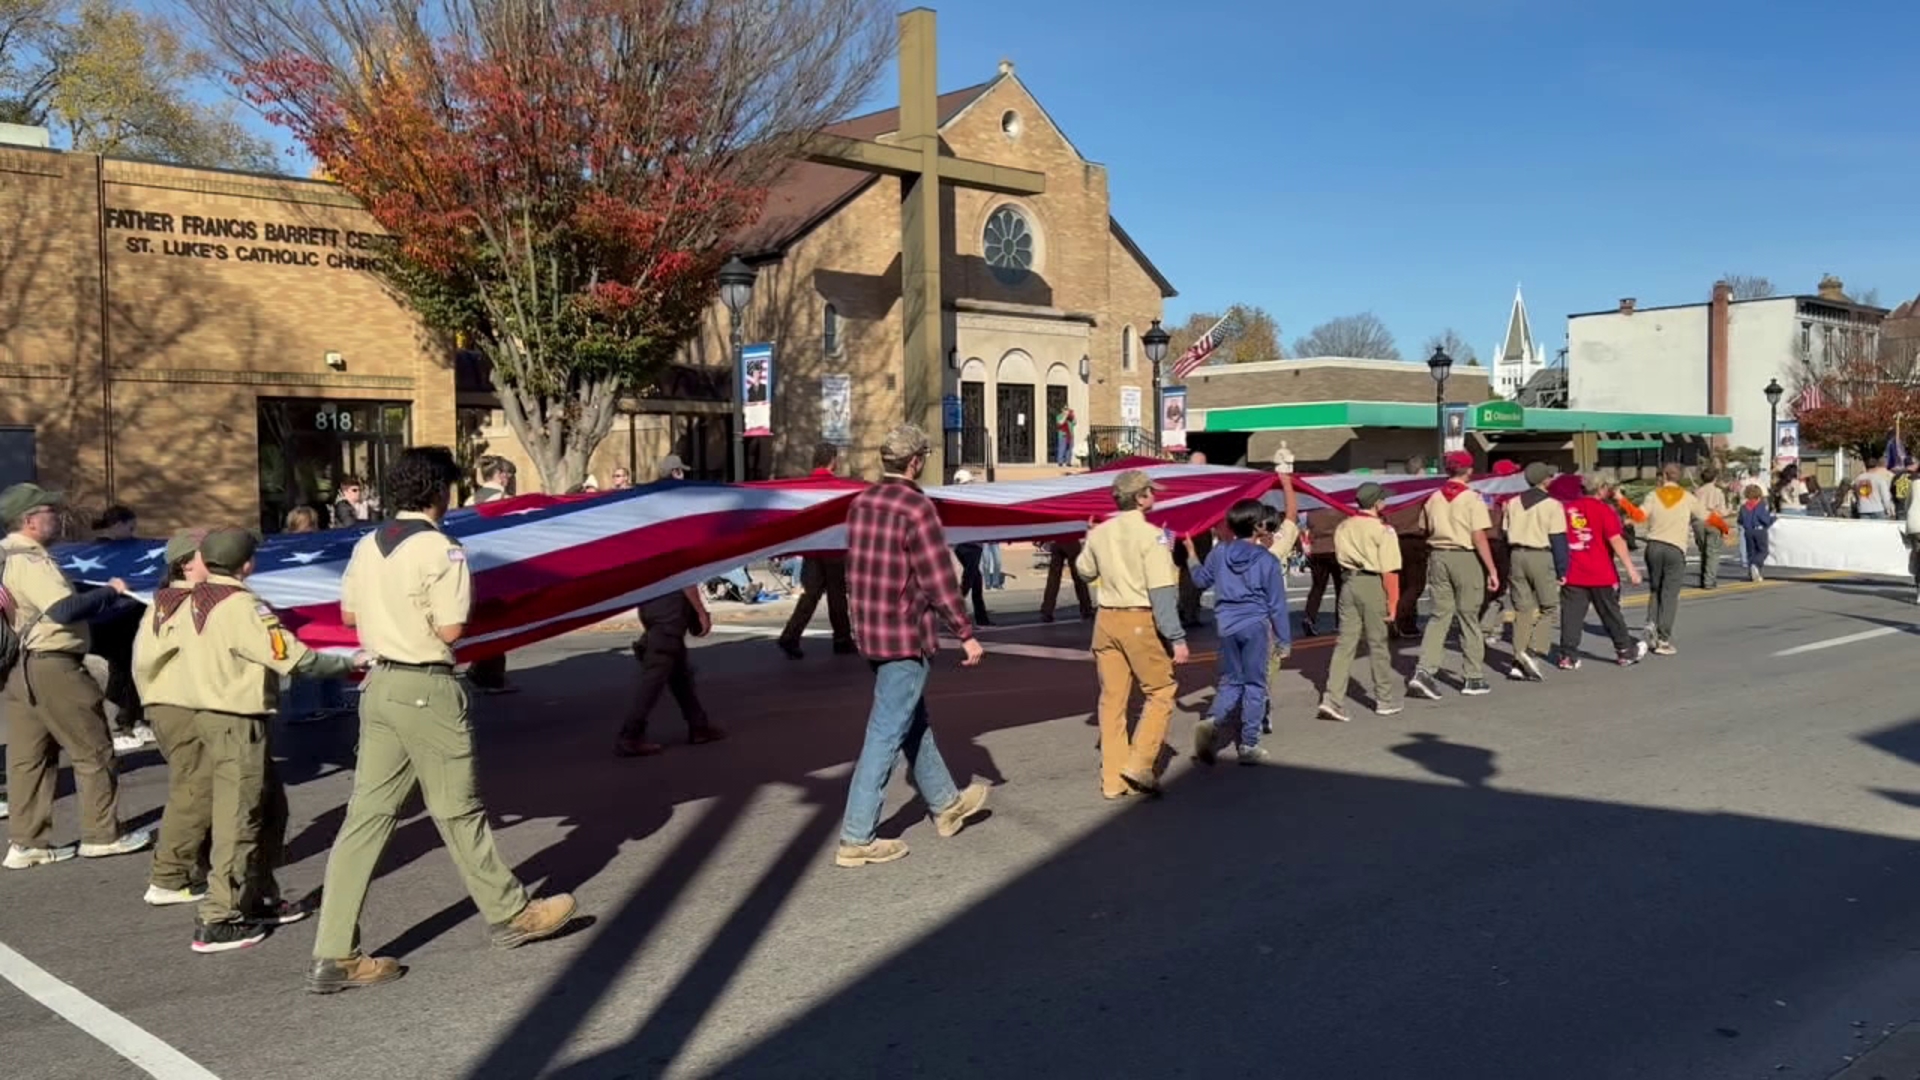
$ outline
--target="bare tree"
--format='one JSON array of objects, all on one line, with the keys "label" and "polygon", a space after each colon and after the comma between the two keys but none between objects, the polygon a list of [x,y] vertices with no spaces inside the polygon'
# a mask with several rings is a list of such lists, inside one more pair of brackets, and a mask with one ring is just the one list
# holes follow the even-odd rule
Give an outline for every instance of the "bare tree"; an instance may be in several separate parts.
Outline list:
[{"label": "bare tree", "polygon": [[1732,288],[1732,299],[1739,300],[1763,299],[1775,296],[1777,292],[1773,283],[1766,276],[1728,273],[1722,276],[1722,280]]},{"label": "bare tree", "polygon": [[1457,363],[1467,366],[1479,366],[1479,361],[1475,350],[1456,329],[1449,327],[1438,334],[1431,336],[1426,342],[1423,351],[1425,355],[1430,355],[1437,349],[1443,350]]},{"label": "bare tree", "polygon": [[1402,358],[1392,335],[1383,322],[1372,311],[1335,318],[1321,324],[1294,343],[1293,352],[1296,357],[1326,356],[1371,359],[1398,360]]},{"label": "bare tree", "polygon": [[1869,287],[1856,292],[1853,298],[1855,303],[1869,307],[1881,307],[1881,293],[1878,287]]},{"label": "bare tree", "polygon": [[[1207,364],[1247,363],[1282,359],[1286,356],[1279,340],[1279,326],[1270,313],[1257,305],[1233,304],[1226,313],[1239,330],[1210,355]],[[1182,325],[1169,330],[1168,368],[1198,339],[1222,319],[1216,312],[1197,312],[1190,315]]]}]

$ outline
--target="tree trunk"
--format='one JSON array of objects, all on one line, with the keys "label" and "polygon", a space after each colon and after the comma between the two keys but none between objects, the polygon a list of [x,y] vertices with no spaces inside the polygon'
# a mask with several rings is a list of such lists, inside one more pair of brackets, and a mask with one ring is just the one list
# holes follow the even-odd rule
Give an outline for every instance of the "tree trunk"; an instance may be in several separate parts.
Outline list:
[{"label": "tree trunk", "polygon": [[617,383],[609,379],[589,381],[581,385],[575,395],[567,397],[543,395],[518,388],[495,367],[495,388],[509,425],[531,459],[544,493],[565,494],[586,480],[591,455],[610,432],[618,400]]}]

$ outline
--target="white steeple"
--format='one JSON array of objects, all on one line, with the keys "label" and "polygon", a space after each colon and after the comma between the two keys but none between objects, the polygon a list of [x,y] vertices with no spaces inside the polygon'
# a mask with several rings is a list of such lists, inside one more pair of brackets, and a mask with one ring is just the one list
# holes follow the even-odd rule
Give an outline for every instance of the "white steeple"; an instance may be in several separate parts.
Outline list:
[{"label": "white steeple", "polygon": [[1545,350],[1536,341],[1532,331],[1521,289],[1517,283],[1504,338],[1494,351],[1492,361],[1492,389],[1502,397],[1511,398],[1537,373],[1547,366]]}]

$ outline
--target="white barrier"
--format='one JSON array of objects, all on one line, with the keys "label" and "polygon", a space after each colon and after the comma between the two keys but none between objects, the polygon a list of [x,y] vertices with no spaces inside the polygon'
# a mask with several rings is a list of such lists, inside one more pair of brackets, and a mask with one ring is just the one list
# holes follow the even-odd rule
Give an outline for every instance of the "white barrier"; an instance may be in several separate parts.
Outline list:
[{"label": "white barrier", "polygon": [[1910,577],[1909,558],[1901,523],[1894,521],[1871,521],[1781,515],[1769,533],[1768,565],[1797,569],[1835,571],[1901,577]]}]

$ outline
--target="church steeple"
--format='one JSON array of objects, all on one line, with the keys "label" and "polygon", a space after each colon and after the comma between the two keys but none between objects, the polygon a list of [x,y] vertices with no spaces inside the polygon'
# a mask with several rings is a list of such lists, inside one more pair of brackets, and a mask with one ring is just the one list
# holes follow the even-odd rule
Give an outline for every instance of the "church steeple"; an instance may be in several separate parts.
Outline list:
[{"label": "church steeple", "polygon": [[1517,393],[1533,375],[1546,366],[1545,353],[1534,338],[1521,288],[1517,283],[1504,338],[1493,353],[1493,389],[1504,396],[1510,397]]}]

